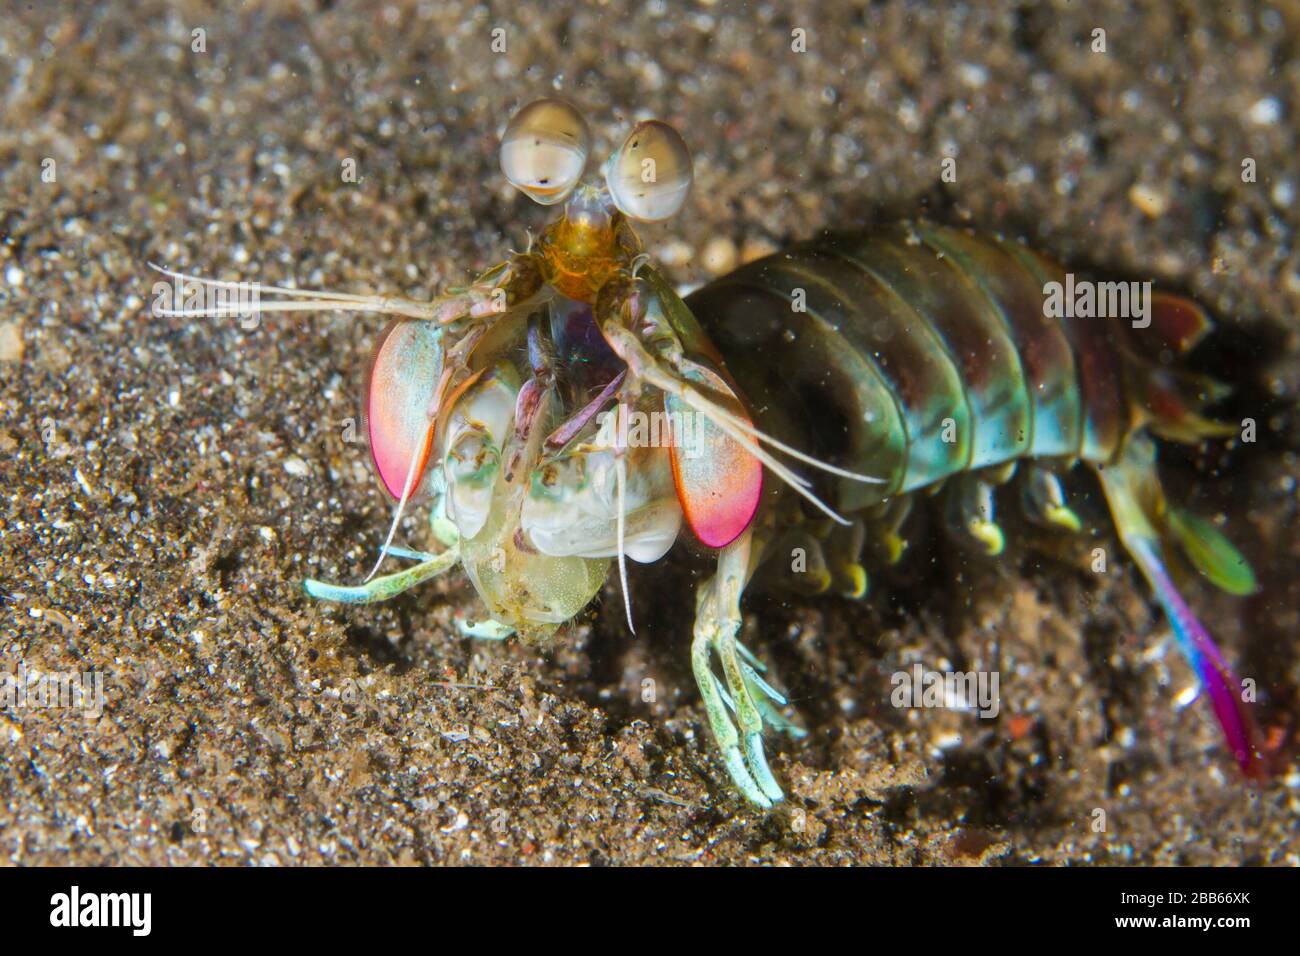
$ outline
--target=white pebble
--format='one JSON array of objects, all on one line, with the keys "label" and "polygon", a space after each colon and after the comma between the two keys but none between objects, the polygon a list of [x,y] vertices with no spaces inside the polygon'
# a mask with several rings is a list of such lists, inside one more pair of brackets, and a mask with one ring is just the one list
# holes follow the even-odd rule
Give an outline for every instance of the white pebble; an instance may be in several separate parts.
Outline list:
[{"label": "white pebble", "polygon": [[977,64],[963,63],[958,68],[958,76],[965,85],[975,88],[983,87],[986,82],[988,75],[986,68]]},{"label": "white pebble", "polygon": [[1269,97],[1257,101],[1251,107],[1248,114],[1251,121],[1257,125],[1275,125],[1281,117],[1281,106],[1277,98]]},{"label": "white pebble", "polygon": [[716,237],[707,242],[702,252],[703,265],[708,272],[714,275],[721,275],[730,271],[735,268],[738,252],[736,245],[729,237]]},{"label": "white pebble", "polygon": [[954,731],[941,732],[932,737],[931,743],[934,750],[941,753],[959,746],[962,742],[962,735]]},{"label": "white pebble", "polygon": [[694,257],[694,251],[690,245],[680,240],[672,240],[657,248],[656,257],[659,262],[670,267],[680,267],[686,265]]}]

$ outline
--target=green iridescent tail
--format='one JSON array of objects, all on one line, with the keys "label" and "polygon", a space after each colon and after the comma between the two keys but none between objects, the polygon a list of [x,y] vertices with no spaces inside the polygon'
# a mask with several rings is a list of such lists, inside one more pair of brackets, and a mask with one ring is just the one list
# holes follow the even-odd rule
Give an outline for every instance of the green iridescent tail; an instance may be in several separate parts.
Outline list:
[{"label": "green iridescent tail", "polygon": [[1245,776],[1259,779],[1265,772],[1259,732],[1242,699],[1241,687],[1205,627],[1194,616],[1175,585],[1169,571],[1166,545],[1176,542],[1191,565],[1205,577],[1229,593],[1244,595],[1256,590],[1255,577],[1245,559],[1218,530],[1203,519],[1167,505],[1156,472],[1154,442],[1140,432],[1130,438],[1116,461],[1096,468],[1121,539],[1141,569],[1171,623],[1178,646],[1206,690],[1233,755]]}]

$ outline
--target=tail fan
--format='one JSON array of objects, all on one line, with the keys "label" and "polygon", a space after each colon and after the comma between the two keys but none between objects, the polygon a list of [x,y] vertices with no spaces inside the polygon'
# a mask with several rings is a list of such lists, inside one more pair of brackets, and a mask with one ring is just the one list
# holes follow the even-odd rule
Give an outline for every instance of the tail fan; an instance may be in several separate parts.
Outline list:
[{"label": "tail fan", "polygon": [[1143,363],[1139,365],[1139,372],[1128,379],[1127,386],[1137,401],[1137,409],[1141,418],[1154,433],[1165,439],[1182,443],[1194,444],[1211,437],[1230,437],[1239,431],[1233,423],[1219,422],[1205,416],[1203,410],[1222,401],[1231,393],[1231,388],[1212,378],[1184,370]]},{"label": "tail fan", "polygon": [[1235,759],[1243,774],[1251,778],[1263,777],[1263,766],[1258,747],[1258,731],[1240,699],[1240,683],[1236,680],[1208,632],[1191,611],[1173,583],[1153,541],[1145,538],[1128,542],[1129,549],[1145,575],[1171,624],[1179,647],[1208,693],[1211,704]]},{"label": "tail fan", "polygon": [[1175,585],[1167,567],[1164,540],[1177,540],[1196,566],[1211,580],[1233,593],[1249,593],[1255,582],[1246,562],[1217,531],[1207,537],[1199,534],[1212,526],[1166,507],[1155,469],[1154,443],[1141,433],[1131,438],[1118,460],[1097,470],[1121,539],[1138,564],[1172,626],[1177,645],[1205,689],[1228,744],[1241,771],[1247,778],[1258,779],[1266,774],[1260,746],[1261,737],[1241,697],[1241,686],[1205,627],[1195,617]]},{"label": "tail fan", "polygon": [[1214,323],[1199,304],[1185,297],[1162,291],[1152,293],[1148,321],[1145,326],[1134,325],[1132,340],[1152,358],[1158,360],[1162,351],[1168,351],[1176,355],[1186,354],[1196,347],[1214,328]]}]

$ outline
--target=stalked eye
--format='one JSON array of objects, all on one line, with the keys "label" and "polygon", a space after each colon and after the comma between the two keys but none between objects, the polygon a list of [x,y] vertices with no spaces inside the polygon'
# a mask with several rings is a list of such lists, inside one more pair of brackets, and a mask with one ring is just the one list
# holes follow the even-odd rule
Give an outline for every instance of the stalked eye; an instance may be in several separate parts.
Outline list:
[{"label": "stalked eye", "polygon": [[617,207],[630,218],[650,222],[662,221],[674,215],[682,206],[693,181],[692,163],[687,146],[675,129],[663,122],[652,120],[638,123],[605,166],[606,185]]},{"label": "stalked eye", "polygon": [[590,135],[584,118],[573,106],[561,100],[548,98],[535,101],[518,111],[508,125],[502,140],[500,155],[501,168],[510,183],[543,206],[562,202],[578,183],[584,171],[590,148]]}]

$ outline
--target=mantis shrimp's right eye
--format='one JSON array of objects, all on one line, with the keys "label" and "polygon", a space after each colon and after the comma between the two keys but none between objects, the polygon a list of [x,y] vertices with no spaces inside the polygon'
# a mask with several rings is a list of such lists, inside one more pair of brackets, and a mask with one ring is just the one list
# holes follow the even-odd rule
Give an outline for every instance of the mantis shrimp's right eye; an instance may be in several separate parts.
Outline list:
[{"label": "mantis shrimp's right eye", "polygon": [[606,186],[615,204],[628,218],[645,222],[657,222],[670,218],[682,207],[693,181],[693,168],[689,150],[679,133],[667,124],[654,119],[636,125],[622,144],[609,159],[605,167]]},{"label": "mantis shrimp's right eye", "polygon": [[585,120],[573,106],[561,100],[548,98],[536,101],[518,111],[508,125],[502,140],[500,155],[501,169],[510,183],[541,205],[552,205],[565,200],[578,183],[584,171],[590,148],[590,136]]}]

